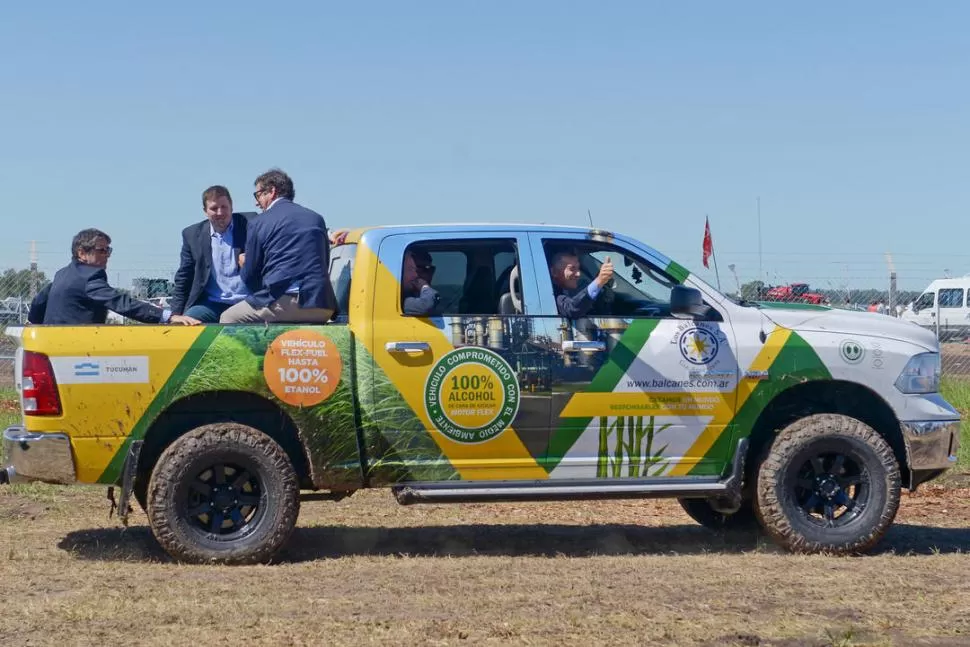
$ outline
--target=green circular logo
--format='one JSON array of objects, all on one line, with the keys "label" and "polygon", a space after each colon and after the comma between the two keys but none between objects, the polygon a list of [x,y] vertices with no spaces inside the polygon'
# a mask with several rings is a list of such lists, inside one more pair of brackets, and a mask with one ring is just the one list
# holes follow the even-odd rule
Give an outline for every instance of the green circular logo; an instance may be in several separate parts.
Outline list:
[{"label": "green circular logo", "polygon": [[433,426],[448,438],[460,443],[478,443],[491,440],[511,425],[519,409],[519,387],[514,370],[501,355],[485,348],[462,348],[450,351],[440,358],[431,369],[425,384],[424,397],[427,414]]},{"label": "green circular logo", "polygon": [[862,361],[865,354],[865,350],[861,343],[854,340],[844,340],[840,346],[840,353],[844,361],[851,364],[856,364]]}]

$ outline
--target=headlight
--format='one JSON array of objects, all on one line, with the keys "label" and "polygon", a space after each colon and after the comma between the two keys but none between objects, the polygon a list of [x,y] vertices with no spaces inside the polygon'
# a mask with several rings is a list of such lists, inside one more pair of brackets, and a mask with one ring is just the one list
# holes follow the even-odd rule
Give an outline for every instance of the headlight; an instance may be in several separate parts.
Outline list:
[{"label": "headlight", "polygon": [[903,393],[910,394],[920,394],[939,392],[941,369],[941,357],[939,353],[933,352],[928,352],[913,356],[909,361],[895,382],[896,388]]}]

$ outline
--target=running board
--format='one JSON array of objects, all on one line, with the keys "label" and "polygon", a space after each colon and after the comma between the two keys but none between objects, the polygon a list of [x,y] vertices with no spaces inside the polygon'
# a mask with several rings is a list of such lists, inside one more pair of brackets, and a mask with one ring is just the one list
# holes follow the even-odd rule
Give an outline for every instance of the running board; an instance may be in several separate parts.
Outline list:
[{"label": "running board", "polygon": [[414,483],[395,486],[392,490],[399,505],[420,503],[506,502],[523,501],[557,501],[585,499],[658,498],[718,498],[719,508],[727,510],[740,506],[745,457],[748,449],[748,438],[742,438],[737,444],[731,471],[726,477],[662,477],[643,479],[596,479],[492,481],[479,481],[467,482],[457,481]]}]

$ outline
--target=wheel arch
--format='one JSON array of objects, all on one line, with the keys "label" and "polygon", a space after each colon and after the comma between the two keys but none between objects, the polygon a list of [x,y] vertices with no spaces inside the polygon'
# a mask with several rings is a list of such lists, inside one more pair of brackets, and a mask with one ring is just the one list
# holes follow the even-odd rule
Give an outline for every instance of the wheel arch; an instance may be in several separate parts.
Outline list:
[{"label": "wheel arch", "polygon": [[906,446],[899,420],[888,403],[872,389],[859,383],[841,380],[817,380],[796,384],[776,395],[759,415],[752,429],[749,453],[753,460],[748,461],[749,469],[754,470],[765,451],[779,431],[797,420],[813,414],[827,413],[845,415],[856,419],[872,427],[890,446],[899,465],[904,487],[910,487],[911,473],[909,469]]},{"label": "wheel arch", "polygon": [[300,430],[290,416],[275,403],[268,399],[252,393],[237,391],[210,391],[184,397],[172,403],[156,418],[147,431],[138,458],[135,489],[137,494],[144,492],[152,470],[159,457],[171,443],[189,431],[202,425],[221,422],[233,422],[248,425],[266,434],[279,443],[290,459],[301,488],[313,489],[313,477],[312,468]]}]

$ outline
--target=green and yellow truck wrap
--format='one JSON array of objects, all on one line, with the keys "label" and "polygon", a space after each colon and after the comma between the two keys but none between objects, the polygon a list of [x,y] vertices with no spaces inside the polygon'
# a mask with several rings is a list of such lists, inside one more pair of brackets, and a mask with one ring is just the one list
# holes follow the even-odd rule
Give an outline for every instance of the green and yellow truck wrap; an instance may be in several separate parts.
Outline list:
[{"label": "green and yellow truck wrap", "polygon": [[[24,422],[5,431],[6,478],[121,487],[120,516],[126,520],[131,494],[146,511],[156,538],[176,559],[236,563],[268,560],[286,540],[298,517],[300,490],[325,490],[342,497],[365,487],[390,487],[400,503],[676,496],[691,517],[710,528],[756,522],[792,550],[863,551],[878,541],[895,516],[901,487],[912,488],[943,473],[956,458],[960,416],[939,394],[940,348],[932,333],[885,316],[812,307],[766,308],[732,300],[659,253],[632,239],[608,232],[564,227],[489,224],[380,227],[342,232],[332,240],[330,279],[340,307],[327,325],[87,326],[28,326],[8,332],[18,338],[17,377]],[[617,269],[580,318],[562,317],[550,268],[564,250],[578,259],[586,287],[608,258]],[[434,312],[405,315],[405,259],[415,250],[433,258]]]}]

